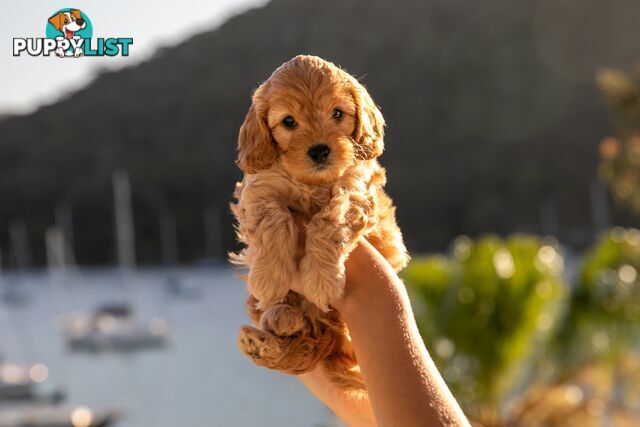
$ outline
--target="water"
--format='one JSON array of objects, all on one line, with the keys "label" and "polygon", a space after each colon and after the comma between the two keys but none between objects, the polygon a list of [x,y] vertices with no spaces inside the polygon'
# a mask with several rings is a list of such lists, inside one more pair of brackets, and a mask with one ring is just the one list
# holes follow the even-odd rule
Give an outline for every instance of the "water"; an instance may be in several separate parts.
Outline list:
[{"label": "water", "polygon": [[[323,426],[331,419],[330,412],[295,378],[255,366],[236,349],[236,337],[240,325],[247,322],[243,304],[245,296],[244,285],[226,268],[197,268],[174,270],[146,269],[136,273],[135,301],[140,317],[159,316],[169,320],[171,332],[170,344],[166,349],[146,351],[128,354],[85,354],[69,353],[64,347],[55,319],[60,312],[87,311],[105,302],[122,301],[126,294],[115,270],[95,270],[69,274],[63,292],[53,292],[47,273],[41,272],[5,277],[5,282],[12,282],[30,297],[25,305],[5,305],[0,312],[0,351],[7,359],[46,363],[51,372],[45,387],[65,386],[68,391],[68,403],[102,407],[116,406],[125,408],[126,416],[117,427],[236,426],[259,427],[279,426]],[[179,298],[167,292],[165,284],[170,273],[183,283],[200,291],[196,298]]]}]

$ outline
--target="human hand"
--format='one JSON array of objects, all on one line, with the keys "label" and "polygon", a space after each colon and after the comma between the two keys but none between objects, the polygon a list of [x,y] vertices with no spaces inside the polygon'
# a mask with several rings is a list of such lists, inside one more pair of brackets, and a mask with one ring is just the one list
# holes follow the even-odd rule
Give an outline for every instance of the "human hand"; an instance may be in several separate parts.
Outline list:
[{"label": "human hand", "polygon": [[[361,238],[359,242],[345,261],[346,273],[346,280],[344,292],[341,296],[330,301],[330,305],[342,312],[348,296],[350,294],[372,280],[378,280],[383,271],[388,275],[395,276],[393,269],[387,261],[365,238]],[[300,263],[305,254],[305,241],[306,225],[309,221],[308,217],[301,213],[296,211],[291,211],[294,222],[298,230],[298,240],[295,255],[296,266]],[[290,289],[298,293],[303,294],[299,268],[293,276]]]},{"label": "human hand", "polygon": [[[339,310],[348,327],[366,385],[367,392],[354,395],[339,390],[317,369],[299,377],[302,382],[323,402],[351,427],[368,427],[378,425],[399,425],[466,426],[470,425],[432,361],[420,336],[404,285],[387,260],[366,239],[362,238],[345,262],[346,274],[345,292],[337,301],[331,301],[331,305]],[[298,262],[304,255],[305,217],[294,212],[294,219],[299,231],[298,245],[296,256]],[[298,276],[290,288],[298,293],[301,289],[300,281]]]}]

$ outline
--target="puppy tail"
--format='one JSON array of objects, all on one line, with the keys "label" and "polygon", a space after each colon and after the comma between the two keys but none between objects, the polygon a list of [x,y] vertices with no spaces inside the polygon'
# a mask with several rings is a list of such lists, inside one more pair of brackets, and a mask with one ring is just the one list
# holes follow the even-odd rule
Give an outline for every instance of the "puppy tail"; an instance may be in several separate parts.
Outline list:
[{"label": "puppy tail", "polygon": [[344,354],[333,354],[323,360],[322,364],[325,372],[330,381],[336,385],[340,389],[344,391],[348,391],[365,392],[365,386],[360,367],[354,357]]}]

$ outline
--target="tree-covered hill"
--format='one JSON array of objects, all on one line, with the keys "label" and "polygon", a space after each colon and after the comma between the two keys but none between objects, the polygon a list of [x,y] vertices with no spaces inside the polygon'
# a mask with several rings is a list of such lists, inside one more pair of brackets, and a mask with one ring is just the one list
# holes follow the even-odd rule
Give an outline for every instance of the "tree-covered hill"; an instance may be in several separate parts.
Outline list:
[{"label": "tree-covered hill", "polygon": [[[203,211],[208,208],[222,212],[224,245],[228,249],[234,246],[232,220],[227,207],[239,171],[234,164],[236,135],[249,105],[250,92],[280,64],[298,53],[316,54],[341,65],[365,82],[388,122],[385,153],[380,161],[388,168],[388,189],[398,206],[398,216],[410,249],[418,252],[443,247],[459,233],[528,231],[557,233],[563,241],[578,245],[593,235],[595,206],[603,205],[595,183],[599,140],[610,132],[609,118],[593,81],[595,71],[602,66],[630,67],[640,56],[640,4],[627,0],[609,4],[595,0],[560,2],[545,0],[467,2],[462,0],[275,0],[265,6],[234,17],[218,28],[195,36],[176,46],[160,49],[149,61],[119,71],[102,73],[85,88],[31,114],[4,118],[0,122],[0,247],[8,250],[8,223],[24,218],[37,262],[44,262],[43,232],[54,220],[55,207],[67,203],[73,210],[77,259],[84,263],[102,263],[114,261],[111,173],[116,166],[128,169],[132,179],[139,260],[143,262],[160,261],[159,217],[165,212],[176,213],[180,260],[189,261],[204,256]],[[626,222],[619,212],[613,212],[616,222]]]}]

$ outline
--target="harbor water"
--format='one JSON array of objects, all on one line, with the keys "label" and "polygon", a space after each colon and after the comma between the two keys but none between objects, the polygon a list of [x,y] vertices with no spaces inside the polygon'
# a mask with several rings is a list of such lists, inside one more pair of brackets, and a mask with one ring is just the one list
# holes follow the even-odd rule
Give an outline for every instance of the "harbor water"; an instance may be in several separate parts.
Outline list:
[{"label": "harbor water", "polygon": [[[116,269],[98,269],[69,272],[61,285],[52,286],[48,271],[4,275],[5,292],[12,297],[3,303],[0,318],[0,353],[5,360],[43,363],[49,368],[49,376],[42,390],[61,388],[67,392],[67,403],[100,408],[117,408],[124,413],[118,427],[234,426],[260,427],[281,426],[319,427],[330,424],[330,412],[295,378],[255,366],[238,351],[236,341],[238,329],[247,319],[244,309],[245,287],[230,269],[223,267],[199,267],[186,269],[141,269],[136,272],[132,292],[127,292]],[[126,352],[76,353],[66,348],[61,332],[62,318],[71,314],[88,312],[102,305],[126,301],[134,307],[133,315],[143,319],[164,319],[168,324],[169,340],[165,348]]]}]

